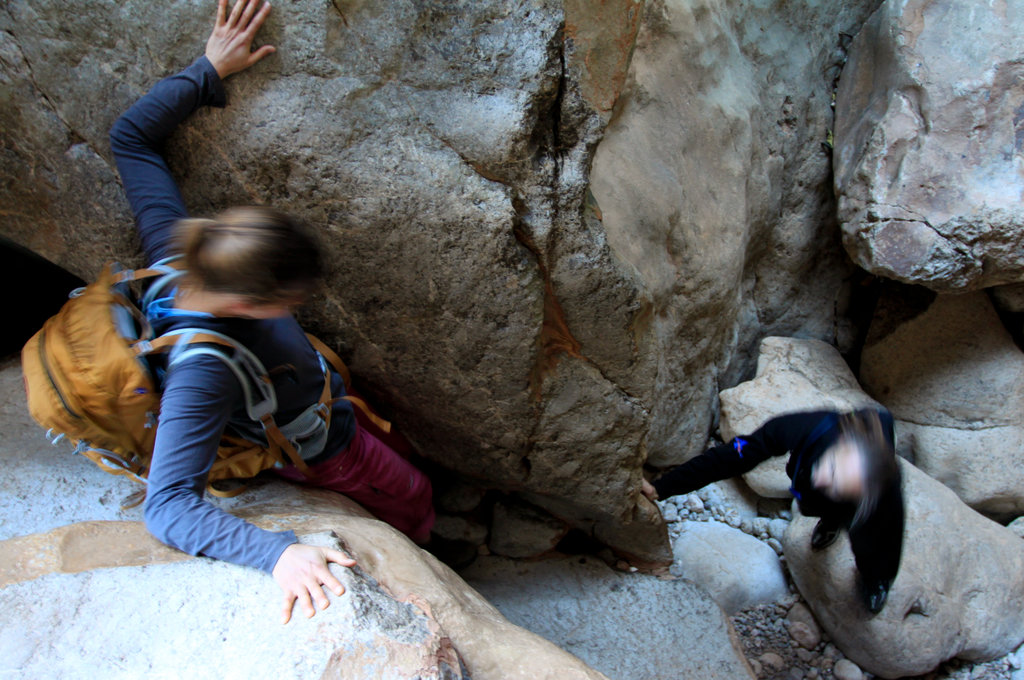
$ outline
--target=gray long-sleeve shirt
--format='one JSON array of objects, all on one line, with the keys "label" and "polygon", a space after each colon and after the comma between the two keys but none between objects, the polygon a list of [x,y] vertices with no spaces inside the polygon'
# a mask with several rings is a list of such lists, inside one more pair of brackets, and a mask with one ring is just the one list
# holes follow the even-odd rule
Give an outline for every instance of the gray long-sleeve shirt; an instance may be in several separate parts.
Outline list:
[{"label": "gray long-sleeve shirt", "polygon": [[[271,572],[284,549],[297,540],[293,532],[268,532],[217,508],[203,499],[207,479],[221,435],[232,419],[246,420],[242,391],[236,377],[219,358],[199,355],[171,368],[163,379],[160,415],[144,513],[147,527],[159,540],[190,554],[209,556]],[[162,80],[117,120],[110,133],[111,144],[149,264],[172,255],[173,226],[188,213],[160,149],[175,128],[201,105],[225,106],[225,97],[220,78],[208,60],[203,56],[182,72]],[[177,309],[153,321],[158,334],[177,328],[200,327],[224,333],[248,347],[272,374],[278,402],[277,421],[285,424],[319,399],[324,383],[318,357],[292,316],[262,320],[216,317]],[[342,400],[333,404],[330,430],[324,452],[328,456],[346,449],[356,428],[350,402]],[[345,395],[342,378],[332,371],[332,396]]]}]

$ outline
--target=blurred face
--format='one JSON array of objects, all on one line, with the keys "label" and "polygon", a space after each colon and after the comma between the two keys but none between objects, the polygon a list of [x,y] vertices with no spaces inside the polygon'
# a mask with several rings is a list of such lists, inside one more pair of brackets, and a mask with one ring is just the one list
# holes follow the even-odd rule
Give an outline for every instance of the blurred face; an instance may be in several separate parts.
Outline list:
[{"label": "blurred face", "polygon": [[836,501],[856,501],[863,495],[865,486],[863,456],[858,447],[841,438],[819,458],[812,471],[812,483],[815,488],[829,498]]}]

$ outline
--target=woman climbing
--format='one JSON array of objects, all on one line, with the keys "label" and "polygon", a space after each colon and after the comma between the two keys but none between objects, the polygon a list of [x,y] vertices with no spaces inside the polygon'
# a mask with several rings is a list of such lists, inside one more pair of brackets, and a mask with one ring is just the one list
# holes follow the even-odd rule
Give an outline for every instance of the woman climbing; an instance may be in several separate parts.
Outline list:
[{"label": "woman climbing", "polygon": [[[233,208],[211,219],[190,219],[160,149],[177,126],[202,105],[225,106],[223,80],[275,52],[271,45],[252,50],[252,41],[271,10],[258,0],[237,0],[228,14],[227,0],[219,0],[214,27],[203,55],[182,72],[162,80],[117,120],[110,133],[111,145],[149,264],[180,254],[187,272],[175,289],[146,309],[157,335],[183,328],[199,328],[227,335],[251,351],[270,372],[277,399],[276,421],[286,424],[310,409],[321,397],[324,386],[323,364],[291,313],[312,290],[321,272],[318,247],[304,227],[282,212],[263,207]],[[287,623],[296,600],[307,616],[328,605],[323,586],[341,595],[343,587],[328,569],[329,561],[348,567],[356,563],[340,551],[298,544],[295,533],[266,531],[221,510],[202,499],[207,479],[223,431],[252,432],[242,385],[230,367],[219,358],[201,354],[167,367],[162,382],[161,409],[145,504],[145,524],[158,539],[183,551],[259,568],[273,575],[284,592],[282,620]],[[359,425],[349,401],[337,399],[330,407],[329,430],[299,448],[308,475],[289,465],[278,471],[282,476],[344,493],[418,542],[427,542],[434,519],[430,484],[425,475]],[[342,377],[330,371],[331,396],[345,395]]]}]

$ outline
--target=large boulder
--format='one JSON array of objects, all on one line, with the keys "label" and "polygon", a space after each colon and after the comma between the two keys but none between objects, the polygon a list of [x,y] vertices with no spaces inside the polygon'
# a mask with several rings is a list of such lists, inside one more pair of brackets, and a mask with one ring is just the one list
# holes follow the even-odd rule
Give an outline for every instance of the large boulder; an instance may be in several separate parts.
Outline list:
[{"label": "large boulder", "polygon": [[1024,409],[1024,354],[1014,343],[984,291],[953,296],[892,284],[880,301],[861,358],[860,378],[866,390],[890,409],[897,420],[897,451],[926,473],[951,488],[968,506],[1003,521],[1024,514]]},{"label": "large boulder", "polygon": [[[878,0],[786,6],[764,3],[537,0],[525,3],[481,0],[430,3],[297,0],[276,6],[260,36],[279,51],[228,83],[229,107],[195,115],[169,143],[170,162],[190,210],[203,215],[237,203],[273,203],[312,223],[324,238],[329,266],[326,285],[301,318],[341,352],[363,386],[430,459],[485,487],[513,493],[627,554],[655,563],[670,558],[665,526],[638,492],[642,465],[678,463],[702,446],[713,423],[718,391],[748,376],[763,334],[802,335],[849,347],[855,335],[845,318],[852,268],[839,243],[828,155],[820,145],[831,122],[830,93],[844,54],[836,36],[860,26]],[[67,6],[55,0],[10,0],[0,15],[0,203],[0,233],[89,279],[106,258],[138,263],[137,245],[106,142],[106,131],[119,113],[156,81],[199,55],[215,5],[184,0],[84,4],[75,8],[75,31],[67,31]]]},{"label": "large boulder", "polygon": [[642,395],[649,410],[648,461],[657,468],[677,464],[700,451],[712,426],[718,390],[749,377],[761,338],[768,334],[817,338],[849,348],[854,338],[847,316],[852,267],[841,246],[831,185],[830,160],[821,143],[832,123],[831,92],[844,55],[836,36],[857,28],[877,5],[877,0],[788,4],[719,2],[714,0],[665,0],[642,4],[643,19],[621,98],[593,159],[592,190],[608,245],[616,259],[634,271],[643,288],[640,314],[609,319],[615,327],[629,327],[638,353],[623,383],[631,394]]},{"label": "large boulder", "polygon": [[797,515],[782,540],[791,576],[827,634],[842,652],[864,669],[885,679],[924,674],[944,661],[955,657],[976,662],[1006,655],[1024,642],[1024,610],[1019,606],[1024,596],[1024,542],[1016,534],[967,507],[954,493],[907,462],[901,461],[907,515],[901,566],[883,610],[873,617],[859,600],[855,564],[845,535],[826,551],[812,552],[809,540],[817,519]]},{"label": "large boulder", "polygon": [[157,543],[139,522],[85,522],[0,542],[0,602],[8,614],[0,624],[4,670],[22,677],[90,677],[100,675],[214,677],[229,662],[234,674],[252,677],[333,677],[367,680],[379,678],[605,678],[579,660],[532,633],[511,624],[454,573],[389,526],[371,518],[341,496],[322,491],[304,491],[298,502],[278,501],[239,508],[238,513],[267,528],[295,530],[312,544],[339,545],[360,562],[358,568],[334,570],[348,591],[339,598],[329,594],[332,605],[307,621],[298,610],[286,627],[279,624],[280,588],[264,573],[204,558],[194,559]]},{"label": "large boulder", "polygon": [[960,291],[1024,280],[1024,214],[1020,199],[1024,184],[1021,156],[1024,150],[1020,113],[1024,104],[1024,76],[1019,37],[1024,29],[1024,12],[1018,2],[992,3],[977,0],[885,0],[854,38],[836,96],[835,147],[835,184],[845,245],[856,262],[873,273],[940,291]]},{"label": "large boulder", "polygon": [[[347,591],[313,619],[298,617],[287,628],[274,624],[280,590],[263,574],[207,559],[135,567],[109,568],[77,573],[53,573],[0,588],[0,600],[5,612],[0,670],[22,678],[123,676],[150,677],[217,677],[227,665],[238,676],[288,678],[328,677],[360,680],[368,678],[454,680],[470,677],[453,643],[429,611],[412,602],[399,602],[362,569],[332,569]],[[73,542],[76,550],[103,550],[111,556],[111,540],[126,542],[139,539],[128,529],[103,541],[92,530],[86,538],[73,525],[59,537]],[[335,548],[342,547],[331,534],[307,536],[304,541]],[[0,545],[6,559],[11,557],[10,542]],[[239,602],[240,592],[252,600]],[[146,644],[139,645],[139,635],[145,635]]]},{"label": "large boulder", "polygon": [[[721,435],[726,442],[734,437],[752,433],[772,417],[791,412],[824,409],[845,410],[878,405],[861,388],[846,362],[835,348],[821,341],[794,338],[768,337],[761,342],[756,378],[721,392]],[[757,494],[772,498],[789,498],[790,480],[785,470],[788,456],[778,456],[763,463],[742,477]]]},{"label": "large boulder", "polygon": [[[576,526],[601,528],[603,539],[623,551],[653,561],[668,560],[667,537],[656,513],[636,511],[649,408],[607,363],[631,363],[633,342],[626,325],[637,310],[634,273],[611,259],[599,223],[581,219],[590,157],[625,74],[638,21],[625,0],[595,8],[546,0],[514,6],[496,0],[423,6],[413,3],[301,2],[276,5],[259,39],[277,46],[277,53],[228,83],[229,107],[195,115],[168,144],[169,162],[191,211],[206,215],[233,204],[270,203],[297,215],[320,230],[329,263],[326,286],[301,317],[341,351],[369,394],[384,404],[424,455],[488,486],[559,499],[558,512]],[[75,32],[67,32],[67,7],[58,2],[14,0],[0,14],[0,103],[3,203],[18,207],[0,214],[0,232],[88,279],[111,257],[138,264],[138,247],[107,143],[107,131],[117,116],[158,79],[185,65],[202,52],[216,3],[92,3],[75,9]],[[602,418],[604,428],[580,427]]]}]

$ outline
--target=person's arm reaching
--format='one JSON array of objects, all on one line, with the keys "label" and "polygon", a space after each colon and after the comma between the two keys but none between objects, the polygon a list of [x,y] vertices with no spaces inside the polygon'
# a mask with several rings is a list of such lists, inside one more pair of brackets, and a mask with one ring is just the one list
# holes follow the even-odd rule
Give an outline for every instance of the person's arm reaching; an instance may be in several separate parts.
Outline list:
[{"label": "person's arm reaching", "polygon": [[298,544],[293,531],[275,532],[263,530],[208,503],[202,497],[209,471],[214,461],[221,434],[240,391],[233,373],[218,359],[200,358],[171,371],[168,375],[162,400],[160,422],[149,479],[145,510],[147,529],[162,542],[194,555],[203,555],[264,570],[273,576],[284,592],[282,621],[289,621],[293,604],[297,601],[307,617],[314,615],[313,600],[322,609],[329,605],[321,586],[329,586],[338,596],[344,592],[343,586],[329,571],[328,562],[352,567],[356,562],[340,551]]},{"label": "person's arm reaching", "polygon": [[[340,551],[298,544],[293,532],[268,532],[218,509],[202,498],[223,428],[240,396],[235,376],[217,359],[177,367],[168,373],[161,402],[161,415],[151,467],[145,513],[147,526],[157,538],[184,551],[257,567],[272,574],[284,592],[282,618],[287,623],[296,600],[307,616],[314,615],[313,601],[322,609],[329,604],[322,587],[329,587],[340,596],[345,589],[329,570],[329,562],[352,567],[356,562]],[[219,0],[214,29],[207,43],[205,55],[178,74],[162,80],[117,120],[110,133],[111,145],[136,222],[149,264],[172,254],[174,223],[188,216],[182,197],[163,157],[162,145],[181,122],[202,105],[224,106],[225,100],[221,79],[249,67],[275,50],[270,45],[251,51],[252,40],[270,11],[270,5],[256,0],[237,0],[229,15],[226,0]]]},{"label": "person's arm reaching", "polygon": [[163,144],[181,122],[202,105],[223,107],[226,101],[222,80],[231,74],[247,68],[274,51],[272,46],[263,46],[254,52],[250,51],[251,41],[271,9],[267,3],[257,12],[258,0],[238,0],[229,16],[225,16],[227,0],[220,0],[214,29],[208,41],[205,54],[184,70],[159,82],[116,121],[110,132],[110,143],[149,263],[162,259],[171,254],[174,223],[188,216],[183,200],[162,154]]},{"label": "person's arm reaching", "polygon": [[[823,412],[806,412],[783,415],[771,419],[750,435],[738,436],[731,441],[712,448],[667,472],[651,484],[657,498],[662,499],[696,490],[714,482],[744,474],[772,456],[782,455],[798,447],[806,436],[827,413]],[[645,487],[643,491],[650,499],[650,490]]]}]

